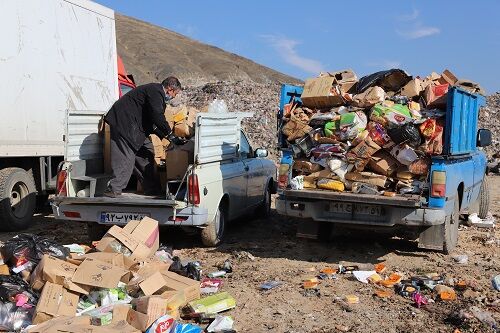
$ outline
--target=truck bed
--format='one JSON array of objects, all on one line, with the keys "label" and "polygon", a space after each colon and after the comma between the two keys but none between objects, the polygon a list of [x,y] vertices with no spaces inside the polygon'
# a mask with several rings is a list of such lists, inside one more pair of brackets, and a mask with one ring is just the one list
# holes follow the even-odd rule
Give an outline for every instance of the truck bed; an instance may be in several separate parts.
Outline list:
[{"label": "truck bed", "polygon": [[359,194],[347,192],[337,192],[319,189],[310,190],[306,189],[300,190],[291,190],[289,189],[282,192],[285,197],[290,199],[295,198],[321,200],[340,201],[347,202],[377,204],[404,207],[420,207],[421,203],[421,197],[418,195],[398,195],[394,197],[387,197],[380,195]]}]

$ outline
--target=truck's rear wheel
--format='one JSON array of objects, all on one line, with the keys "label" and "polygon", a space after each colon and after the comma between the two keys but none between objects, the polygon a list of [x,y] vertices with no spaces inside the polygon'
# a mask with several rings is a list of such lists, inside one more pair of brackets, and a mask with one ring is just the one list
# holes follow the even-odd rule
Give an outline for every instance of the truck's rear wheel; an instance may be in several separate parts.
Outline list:
[{"label": "truck's rear wheel", "polygon": [[455,248],[458,242],[458,238],[459,216],[460,217],[458,195],[456,200],[455,198],[454,209],[452,215],[445,219],[444,228],[444,235],[443,252],[447,254],[451,253]]},{"label": "truck's rear wheel", "polygon": [[490,203],[489,188],[488,181],[486,177],[486,175],[483,179],[480,190],[479,199],[479,208],[478,215],[481,219],[485,219],[487,217],[489,210]]},{"label": "truck's rear wheel", "polygon": [[208,224],[201,232],[201,237],[202,243],[206,246],[217,246],[222,240],[224,235],[225,229],[226,219],[226,215],[224,207],[220,205],[217,211],[213,221]]},{"label": "truck's rear wheel", "polygon": [[0,229],[6,231],[17,231],[28,227],[31,223],[36,206],[36,187],[32,175],[23,169],[14,167],[0,170]]}]

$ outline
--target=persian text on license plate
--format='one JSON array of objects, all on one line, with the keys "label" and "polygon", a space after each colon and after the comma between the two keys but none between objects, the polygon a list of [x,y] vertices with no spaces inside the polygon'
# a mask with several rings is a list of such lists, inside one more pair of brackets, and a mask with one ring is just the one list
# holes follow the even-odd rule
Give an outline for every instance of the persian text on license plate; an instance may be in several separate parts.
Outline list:
[{"label": "persian text on license plate", "polygon": [[329,211],[335,213],[341,213],[371,215],[379,216],[382,215],[381,207],[376,205],[354,204],[350,203],[334,202],[329,205]]},{"label": "persian text on license plate", "polygon": [[101,223],[118,224],[125,224],[132,220],[140,220],[144,218],[145,217],[150,217],[150,214],[146,213],[134,213],[126,212],[128,213],[110,212],[102,212],[101,214],[100,221]]}]

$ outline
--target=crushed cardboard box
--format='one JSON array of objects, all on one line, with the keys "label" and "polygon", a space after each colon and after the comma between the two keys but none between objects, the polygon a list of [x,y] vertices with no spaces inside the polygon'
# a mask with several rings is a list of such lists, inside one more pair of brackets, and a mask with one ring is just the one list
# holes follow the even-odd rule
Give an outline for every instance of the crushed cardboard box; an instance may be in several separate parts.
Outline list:
[{"label": "crushed cardboard box", "polygon": [[345,70],[316,78],[306,80],[301,98],[304,106],[321,109],[325,109],[344,104],[346,100],[346,96],[355,85],[357,81],[356,75],[349,75],[353,72],[349,70]]},{"label": "crushed cardboard box", "polygon": [[90,258],[86,258],[78,267],[71,279],[75,283],[102,288],[116,288],[120,282],[126,283],[130,280],[129,271],[99,260]]},{"label": "crushed cardboard box", "polygon": [[36,307],[33,322],[35,324],[41,323],[55,317],[62,316],[75,316],[79,300],[79,295],[66,289],[62,286],[47,281],[44,286]]},{"label": "crushed cardboard box", "polygon": [[116,226],[111,227],[103,239],[101,239],[96,247],[97,250],[103,252],[115,252],[113,245],[114,242],[118,241],[131,251],[130,259],[137,260],[144,259],[149,257],[155,253],[159,247],[159,230],[157,221],[147,217],[146,217],[139,221],[129,221],[123,228]]}]

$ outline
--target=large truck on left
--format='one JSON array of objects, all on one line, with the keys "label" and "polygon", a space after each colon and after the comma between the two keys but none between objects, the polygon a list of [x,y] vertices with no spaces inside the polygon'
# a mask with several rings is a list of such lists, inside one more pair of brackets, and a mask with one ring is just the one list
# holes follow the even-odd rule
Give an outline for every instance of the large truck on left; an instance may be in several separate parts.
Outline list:
[{"label": "large truck on left", "polygon": [[[89,0],[2,0],[0,4],[0,72],[2,76],[0,83],[0,230],[19,230],[29,226],[36,207],[37,197],[42,200],[56,188],[57,166],[63,161],[67,147],[66,138],[69,114],[76,115],[101,117],[122,94],[135,86],[132,78],[123,73],[123,66],[117,55],[114,11]],[[85,151],[78,152],[84,155]]]}]

